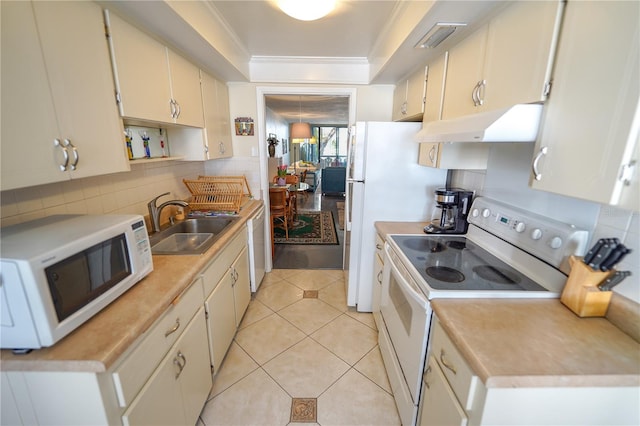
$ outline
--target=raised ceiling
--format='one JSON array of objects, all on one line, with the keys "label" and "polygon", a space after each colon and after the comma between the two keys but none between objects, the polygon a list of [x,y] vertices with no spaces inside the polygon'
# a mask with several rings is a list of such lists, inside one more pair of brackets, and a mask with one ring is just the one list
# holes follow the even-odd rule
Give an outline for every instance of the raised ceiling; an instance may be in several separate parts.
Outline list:
[{"label": "raised ceiling", "polygon": [[265,105],[270,109],[280,115],[282,119],[290,123],[300,121],[322,125],[345,125],[349,123],[349,98],[345,96],[300,95],[265,95]]}]

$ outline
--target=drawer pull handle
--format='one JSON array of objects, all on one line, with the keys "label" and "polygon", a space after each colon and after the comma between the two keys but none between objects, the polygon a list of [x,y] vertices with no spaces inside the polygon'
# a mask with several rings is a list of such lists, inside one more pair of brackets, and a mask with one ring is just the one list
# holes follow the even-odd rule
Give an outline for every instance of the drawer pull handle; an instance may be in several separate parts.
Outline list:
[{"label": "drawer pull handle", "polygon": [[445,354],[443,349],[442,348],[440,355],[440,360],[444,367],[445,367],[451,371],[454,373],[452,374],[457,374],[455,367],[447,362],[445,359]]},{"label": "drawer pull handle", "polygon": [[165,333],[165,337],[167,337],[175,332],[179,329],[180,325],[179,317],[178,319],[177,317],[176,322],[172,328]]}]

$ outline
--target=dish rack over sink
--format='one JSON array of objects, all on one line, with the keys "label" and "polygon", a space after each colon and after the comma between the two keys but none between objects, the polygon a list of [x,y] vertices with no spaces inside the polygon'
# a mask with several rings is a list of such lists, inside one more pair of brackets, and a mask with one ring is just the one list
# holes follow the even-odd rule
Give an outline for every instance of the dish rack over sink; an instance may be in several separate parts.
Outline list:
[{"label": "dish rack over sink", "polygon": [[192,194],[189,203],[191,210],[210,211],[221,211],[239,213],[241,207],[252,197],[245,176],[199,176],[197,180],[191,180],[183,179],[184,183]]}]

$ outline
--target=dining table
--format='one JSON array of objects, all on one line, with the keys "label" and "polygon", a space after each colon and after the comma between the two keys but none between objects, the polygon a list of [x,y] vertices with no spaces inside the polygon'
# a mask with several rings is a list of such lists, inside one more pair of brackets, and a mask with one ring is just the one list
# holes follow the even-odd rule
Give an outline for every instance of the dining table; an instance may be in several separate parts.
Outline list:
[{"label": "dining table", "polygon": [[[299,193],[305,193],[310,187],[310,185],[304,182],[300,182],[296,183],[287,183],[283,185],[280,185],[276,183],[270,183],[269,186],[271,188],[286,188],[289,193],[295,196]],[[297,200],[294,204],[293,219],[296,220],[298,212],[297,209]]]}]

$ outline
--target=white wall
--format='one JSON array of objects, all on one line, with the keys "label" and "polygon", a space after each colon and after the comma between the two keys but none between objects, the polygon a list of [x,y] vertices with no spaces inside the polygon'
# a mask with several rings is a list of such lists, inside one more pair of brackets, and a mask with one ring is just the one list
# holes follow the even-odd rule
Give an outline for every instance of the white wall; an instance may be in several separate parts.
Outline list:
[{"label": "white wall", "polygon": [[507,144],[495,143],[491,148],[487,171],[466,171],[458,170],[453,173],[453,185],[459,187],[476,191],[476,195],[485,196],[575,225],[590,232],[591,237],[590,246],[601,237],[616,237],[633,251],[618,266],[618,270],[630,270],[633,274],[613,290],[640,304],[640,214],[620,209],[614,207],[531,189],[528,185],[530,167],[534,146],[528,143],[516,144]]}]

